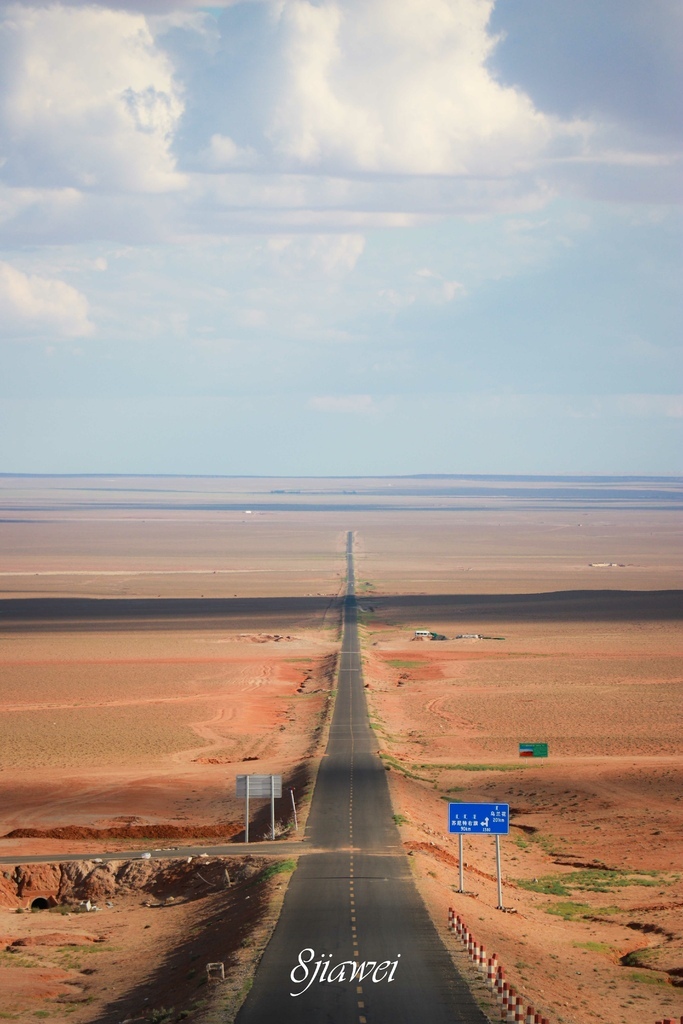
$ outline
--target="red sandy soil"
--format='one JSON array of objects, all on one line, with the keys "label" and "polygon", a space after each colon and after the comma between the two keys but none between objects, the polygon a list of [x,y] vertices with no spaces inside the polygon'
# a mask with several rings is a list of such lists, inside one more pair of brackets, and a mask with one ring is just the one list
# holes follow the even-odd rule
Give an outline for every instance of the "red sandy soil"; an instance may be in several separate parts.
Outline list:
[{"label": "red sandy soil", "polygon": [[[528,617],[431,621],[416,599],[414,622],[406,608],[384,622],[368,611],[367,680],[381,748],[396,759],[389,775],[396,811],[409,819],[402,829],[420,887],[443,934],[449,903],[465,917],[476,938],[498,953],[509,980],[556,1024],[647,1024],[682,1013],[682,895],[677,872],[682,861],[680,617],[615,619],[595,608],[583,622]],[[371,606],[374,595],[546,594],[558,591],[676,590],[683,572],[683,522],[675,510],[648,511],[636,495],[624,511],[608,501],[550,500],[525,510],[513,481],[509,497],[471,500],[421,496],[383,499],[406,511],[296,511],[306,496],[293,495],[291,511],[246,514],[257,492],[263,497],[283,482],[63,480],[0,481],[1,600],[45,595],[96,598],[338,595],[343,588],[345,530],[356,530],[356,574],[361,605]],[[282,617],[207,629],[2,633],[0,643],[0,830],[85,828],[86,839],[22,838],[0,840],[0,850],[12,856],[92,850],[91,829],[232,827],[242,811],[234,799],[234,776],[245,771],[288,773],[314,762],[339,634],[322,613],[313,622]],[[96,915],[112,938],[109,958],[95,960],[99,991],[126,992],[136,983],[142,1012],[187,962],[181,958],[164,978],[155,974],[157,948],[169,959],[181,936],[210,940],[215,918],[187,907],[141,908],[139,895],[117,895],[114,907]],[[513,807],[512,832],[503,842],[504,900],[517,914],[496,911],[493,848],[488,839],[466,841],[466,885],[477,897],[455,894],[457,841],[446,834],[445,798],[507,802]],[[88,986],[90,954],[75,967],[60,956],[26,970],[35,986],[101,998]],[[477,632],[506,636],[505,641],[409,642],[413,630],[424,626],[444,633]],[[599,892],[579,888],[582,864],[620,869]],[[519,766],[516,743],[549,741],[550,760]],[[569,896],[527,890],[517,883],[551,875],[564,877]],[[354,481],[318,482],[320,504],[357,501],[339,494]],[[2,936],[29,936],[25,915],[0,915]],[[5,955],[8,985],[20,957],[52,948],[38,945]],[[79,1008],[75,1023],[106,1020],[98,1002]],[[547,912],[571,901],[576,903],[571,921]],[[138,840],[106,838],[102,848],[127,849]],[[45,932],[61,932],[46,915],[31,915]],[[216,509],[229,492],[245,511]],[[388,491],[393,483],[375,480],[363,493]],[[202,947],[200,966],[220,951]],[[264,640],[263,634],[293,636],[292,641]],[[462,765],[494,765],[493,770],[468,771]],[[430,512],[411,511],[410,503],[431,506]],[[310,491],[311,481],[285,485]]]},{"label": "red sandy soil", "polygon": [[[252,637],[223,631],[160,633],[71,633],[5,636],[0,657],[2,680],[0,687],[0,793],[0,834],[15,836],[0,840],[2,854],[16,856],[129,848],[141,836],[226,838],[238,832],[243,810],[235,797],[235,775],[249,771],[293,775],[301,764],[313,761],[333,678],[336,646],[333,631],[307,631],[284,643],[273,639],[254,645]],[[27,830],[37,830],[40,838],[25,838]],[[100,845],[92,847],[97,833]]]},{"label": "red sandy soil", "polygon": [[[499,956],[511,984],[552,1021],[576,1024],[650,1024],[683,1012],[683,892],[680,869],[683,859],[683,758],[679,752],[683,720],[680,667],[681,635],[678,623],[501,623],[484,622],[471,632],[505,636],[505,641],[414,642],[408,629],[376,622],[369,614],[365,631],[367,691],[381,750],[394,760],[386,760],[395,810],[407,819],[401,830],[420,888],[443,935],[449,905],[462,915],[478,942]],[[458,895],[458,841],[447,833],[447,800],[509,802],[513,828],[501,842],[505,904],[517,913],[498,912],[493,840],[481,837],[464,840],[465,887],[477,897]],[[519,761],[518,742],[549,741],[550,759]],[[524,889],[516,882],[548,879],[565,880],[566,896]],[[462,629],[456,620],[427,623],[427,627],[451,637]],[[573,903],[579,905],[568,920],[548,911]],[[456,941],[447,939],[459,965],[464,959]],[[624,874],[589,874],[607,868]]]}]

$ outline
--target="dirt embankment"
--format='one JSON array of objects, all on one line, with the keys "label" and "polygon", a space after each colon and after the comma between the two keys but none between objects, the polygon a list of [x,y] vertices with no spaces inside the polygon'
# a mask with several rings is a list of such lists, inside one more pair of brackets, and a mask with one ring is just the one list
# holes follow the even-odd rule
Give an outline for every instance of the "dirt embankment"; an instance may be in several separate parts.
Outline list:
[{"label": "dirt embankment", "polygon": [[242,826],[240,822],[226,822],[226,824],[199,826],[186,826],[134,824],[99,828],[84,826],[65,826],[46,829],[29,828],[12,830],[3,837],[8,839],[21,838],[45,838],[71,840],[93,839],[98,842],[105,839],[138,840],[143,842],[150,839],[220,839],[228,841],[239,832]]},{"label": "dirt embankment", "polygon": [[[275,924],[293,862],[248,856],[239,858],[188,858],[169,861],[123,860],[99,864],[93,861],[19,866],[0,875],[0,984],[3,1011],[22,1024],[41,1016],[67,1015],[72,1024],[118,1024],[123,1020],[144,1022],[188,1020],[192,1024],[230,1023],[249,988],[249,980]],[[52,893],[57,904],[52,911],[17,915],[17,908],[28,906],[38,894]],[[225,980],[210,981],[207,964],[222,963]]]},{"label": "dirt embankment", "polygon": [[123,894],[142,893],[159,898],[186,898],[200,871],[206,886],[226,888],[225,870],[233,882],[253,875],[253,864],[268,863],[261,858],[244,857],[231,863],[231,869],[220,859],[207,860],[191,857],[172,861],[132,860],[110,861],[98,864],[93,861],[68,861],[60,863],[21,865],[0,875],[0,905],[12,907],[23,906],[34,893],[52,891],[58,904],[69,904],[85,900],[95,901],[115,898]]}]

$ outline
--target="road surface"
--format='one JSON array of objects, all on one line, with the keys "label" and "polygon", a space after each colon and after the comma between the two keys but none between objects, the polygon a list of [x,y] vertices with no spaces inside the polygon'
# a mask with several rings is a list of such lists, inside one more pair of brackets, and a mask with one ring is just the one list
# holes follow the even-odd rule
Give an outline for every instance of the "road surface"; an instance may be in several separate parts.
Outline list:
[{"label": "road surface", "polygon": [[[417,1024],[482,1024],[487,1020],[454,968],[416,890],[392,815],[387,780],[368,721],[359,648],[351,533],[347,545],[348,580],[338,690],[327,749],[319,771],[305,837],[319,852],[302,855],[290,883],[278,924],[258,968],[250,994],[237,1017],[237,1024]],[[389,965],[351,981],[351,965],[372,963]],[[333,976],[333,982],[317,980],[322,973]]]}]

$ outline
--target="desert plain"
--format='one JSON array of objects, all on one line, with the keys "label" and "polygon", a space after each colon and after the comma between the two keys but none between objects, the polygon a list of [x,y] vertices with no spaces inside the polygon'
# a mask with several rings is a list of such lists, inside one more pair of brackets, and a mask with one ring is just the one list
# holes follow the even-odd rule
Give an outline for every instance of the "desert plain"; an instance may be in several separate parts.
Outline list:
[{"label": "desert plain", "polygon": [[[263,840],[263,858],[238,859],[244,825],[234,777],[247,772],[279,773],[300,807],[299,833],[291,829],[291,807],[281,801],[277,829],[296,852],[334,695],[348,529],[353,531],[368,710],[388,775],[396,819],[421,893],[454,959],[487,1007],[485,990],[445,926],[449,905],[465,918],[478,941],[497,954],[514,986],[555,1024],[646,1024],[683,1014],[683,689],[681,663],[683,488],[678,480],[434,478],[311,480],[2,477],[0,483],[0,856],[6,858],[0,896],[0,1016],[21,1021],[209,1020],[212,1010],[202,974],[207,957],[231,964],[231,1006],[237,1002],[249,969],[243,953],[265,942],[289,873],[273,874],[253,886],[271,857],[266,809],[257,807],[251,836]],[[498,909],[493,842],[487,837],[465,839],[465,893],[458,893],[458,840],[447,832],[448,801],[509,802],[512,830],[501,842],[505,913]],[[96,914],[15,913],[48,889],[76,899],[89,893],[86,874],[29,860],[120,854],[119,868],[89,863]],[[204,887],[193,873],[197,864],[170,860],[167,873],[125,858],[132,850],[235,843],[235,858],[206,860]],[[520,742],[548,742],[548,759],[519,759]],[[164,976],[160,964],[186,979],[164,1002]],[[241,921],[230,945],[220,927],[233,913]],[[445,641],[417,640],[416,628],[444,634]],[[220,886],[224,863],[236,885]]]}]

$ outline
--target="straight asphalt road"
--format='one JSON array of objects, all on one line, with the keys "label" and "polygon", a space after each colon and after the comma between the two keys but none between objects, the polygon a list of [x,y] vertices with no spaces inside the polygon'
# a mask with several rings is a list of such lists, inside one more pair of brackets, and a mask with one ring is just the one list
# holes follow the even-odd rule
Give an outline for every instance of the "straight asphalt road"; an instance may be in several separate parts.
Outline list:
[{"label": "straight asphalt road", "polygon": [[416,890],[392,815],[387,779],[368,720],[358,634],[351,533],[347,542],[348,579],[338,689],[328,744],[318,775],[305,837],[318,852],[302,855],[289,885],[278,924],[259,965],[251,991],[237,1018],[237,1024],[442,1024],[484,1024],[487,1020],[456,970]]}]

